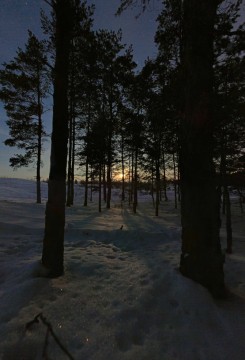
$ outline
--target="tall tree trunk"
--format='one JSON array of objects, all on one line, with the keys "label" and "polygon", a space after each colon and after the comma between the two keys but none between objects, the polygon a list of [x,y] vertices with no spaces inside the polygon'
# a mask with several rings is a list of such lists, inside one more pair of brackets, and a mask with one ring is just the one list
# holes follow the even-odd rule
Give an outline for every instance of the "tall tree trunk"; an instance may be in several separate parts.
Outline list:
[{"label": "tall tree trunk", "polygon": [[231,211],[230,196],[228,188],[228,187],[225,183],[224,190],[226,202],[226,229],[227,241],[227,245],[226,252],[230,254],[232,253],[232,230],[231,215]]},{"label": "tall tree trunk", "polygon": [[110,82],[109,102],[109,113],[108,134],[108,140],[107,161],[107,198],[106,205],[107,209],[110,209],[111,196],[112,188],[112,178],[111,180],[112,174],[112,170],[113,154],[112,156],[113,151],[112,147],[113,129],[113,123],[114,119],[113,110],[113,96],[112,85]]},{"label": "tall tree trunk", "polygon": [[101,212],[101,200],[102,194],[101,190],[102,184],[102,164],[100,160],[99,169],[99,212]]},{"label": "tall tree trunk", "polygon": [[[108,134],[108,143],[107,162],[107,194],[106,205],[107,209],[110,209],[111,195],[111,191],[112,183],[111,179],[112,169],[112,130],[110,127]],[[109,125],[111,128],[112,124],[112,115],[111,116],[111,120]],[[111,112],[112,113],[112,109]]]},{"label": "tall tree trunk", "polygon": [[71,1],[67,0],[57,0],[54,6],[54,10],[56,15],[56,55],[54,73],[54,93],[53,116],[53,128],[51,142],[51,158],[48,188],[48,200],[46,205],[45,222],[45,231],[43,243],[42,263],[48,270],[48,275],[53,277],[62,275],[64,270],[63,262],[64,246],[65,206],[66,196],[66,175],[67,153],[68,127],[68,101],[67,97],[68,81],[69,54],[72,23]]},{"label": "tall tree trunk", "polygon": [[231,211],[230,196],[227,183],[227,159],[226,161],[227,145],[226,137],[225,133],[222,134],[221,145],[221,155],[220,170],[221,180],[223,187],[223,212],[226,216],[226,229],[227,245],[226,252],[230,254],[232,253],[232,232],[231,215]]},{"label": "tall tree trunk", "polygon": [[[85,174],[85,185],[84,202],[84,206],[87,206],[88,202],[88,198],[89,174],[89,156],[87,153],[86,157]],[[91,92],[89,87],[88,100],[88,110],[87,127],[86,136],[89,137],[91,129]]]},{"label": "tall tree trunk", "polygon": [[166,164],[165,157],[165,153],[163,150],[162,154],[162,158],[163,170],[163,185],[164,197],[165,201],[168,201],[167,190],[166,172]]},{"label": "tall tree trunk", "polygon": [[218,1],[212,0],[184,0],[184,33],[183,56],[184,86],[185,100],[184,115],[182,120],[180,169],[181,173],[181,210],[182,232],[182,251],[180,263],[180,269],[183,274],[207,287],[215,296],[224,296],[223,257],[221,251],[219,235],[219,204],[216,189],[216,179],[212,156],[213,155],[212,142],[213,124],[212,103],[211,105],[213,81],[212,71],[213,59],[213,39],[214,25]]},{"label": "tall tree trunk", "polygon": [[73,133],[73,110],[72,97],[70,94],[70,100],[69,119],[69,141],[68,160],[68,165],[67,184],[67,195],[66,206],[70,207],[71,205],[71,196],[72,176],[72,151],[73,143],[72,145],[73,136],[72,131]]},{"label": "tall tree trunk", "polygon": [[67,185],[67,197],[66,204],[68,207],[72,205],[72,160],[73,138],[73,133],[74,111],[74,59],[73,61],[74,53],[74,45],[72,41],[71,51],[70,62],[71,71],[70,72],[70,81],[69,88],[70,86],[69,97],[69,137],[68,158],[68,164]]},{"label": "tall tree trunk", "polygon": [[86,156],[85,173],[85,182],[84,199],[84,206],[87,206],[88,202],[88,185],[89,173],[89,169],[88,156]]},{"label": "tall tree trunk", "polygon": [[125,199],[125,167],[124,150],[124,137],[122,133],[121,138],[121,157],[122,173],[122,189],[121,200],[124,201]]},{"label": "tall tree trunk", "polygon": [[154,162],[152,158],[152,162],[151,175],[151,187],[150,192],[152,199],[153,207],[155,207],[155,203],[154,192],[154,164],[153,164]]},{"label": "tall tree trunk", "polygon": [[174,178],[174,193],[175,205],[175,209],[177,209],[177,185],[176,172],[176,168],[175,153],[173,153],[173,162]]},{"label": "tall tree trunk", "polygon": [[93,169],[91,164],[90,171],[90,202],[92,202],[93,198],[93,180],[94,182]]},{"label": "tall tree trunk", "polygon": [[106,208],[109,209],[110,209],[111,195],[111,185],[112,187],[111,180],[111,163],[109,160],[107,167],[107,191],[106,204]]},{"label": "tall tree trunk", "polygon": [[237,189],[237,190],[239,194],[239,203],[241,212],[243,215],[244,211],[243,207],[244,199],[245,199],[243,195],[241,190]]},{"label": "tall tree trunk", "polygon": [[155,212],[155,216],[158,216],[159,215],[159,211],[160,195],[160,167],[159,160],[157,160],[156,163],[156,201]]},{"label": "tall tree trunk", "polygon": [[134,173],[133,190],[133,212],[136,213],[136,209],[138,204],[138,148],[136,148],[135,151],[134,168]]},{"label": "tall tree trunk", "polygon": [[106,201],[106,195],[107,197],[106,190],[106,166],[104,163],[103,168],[103,197],[105,203]]},{"label": "tall tree trunk", "polygon": [[131,181],[132,183],[131,176],[132,176],[131,169],[131,156],[133,155],[129,154],[128,165],[128,204],[130,207],[131,203]]},{"label": "tall tree trunk", "polygon": [[72,156],[71,173],[71,205],[75,204],[74,203],[74,192],[75,176],[74,171],[75,173],[75,135],[76,121],[74,116],[72,124],[73,129],[72,132]]},{"label": "tall tree trunk", "polygon": [[[40,204],[41,204],[41,187],[40,170],[40,160],[38,160],[37,164],[36,175],[36,187],[37,199],[37,203]],[[40,159],[40,158],[38,155],[39,159]]]},{"label": "tall tree trunk", "polygon": [[37,203],[41,204],[41,178],[40,174],[41,164],[42,141],[42,106],[41,101],[40,82],[40,77],[38,80],[37,92],[38,98],[38,141],[37,158],[36,177],[36,183],[37,191],[36,196],[37,194]]},{"label": "tall tree trunk", "polygon": [[181,200],[181,195],[180,180],[180,164],[179,153],[176,155],[178,156],[177,165],[177,188],[178,198],[178,202],[182,201]]},{"label": "tall tree trunk", "polygon": [[131,160],[129,168],[129,170],[131,173],[130,191],[129,198],[129,204],[130,206],[133,201],[133,197],[134,185],[134,160],[135,162],[134,156],[134,152],[132,149],[131,156]]}]

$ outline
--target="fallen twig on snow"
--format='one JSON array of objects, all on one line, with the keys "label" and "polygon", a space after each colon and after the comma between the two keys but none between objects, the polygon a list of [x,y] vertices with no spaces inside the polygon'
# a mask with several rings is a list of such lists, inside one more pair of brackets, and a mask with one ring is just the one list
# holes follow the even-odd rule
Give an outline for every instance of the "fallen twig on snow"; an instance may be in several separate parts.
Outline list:
[{"label": "fallen twig on snow", "polygon": [[52,326],[46,319],[43,315],[44,314],[40,313],[36,315],[33,320],[29,321],[26,325],[26,330],[29,330],[35,323],[39,323],[39,318],[43,324],[44,325],[47,327],[47,332],[46,332],[44,345],[43,352],[43,358],[46,359],[48,358],[47,352],[48,344],[48,339],[50,334],[61,349],[67,356],[70,360],[74,360],[74,358],[73,357],[61,342],[55,333],[52,327]]}]

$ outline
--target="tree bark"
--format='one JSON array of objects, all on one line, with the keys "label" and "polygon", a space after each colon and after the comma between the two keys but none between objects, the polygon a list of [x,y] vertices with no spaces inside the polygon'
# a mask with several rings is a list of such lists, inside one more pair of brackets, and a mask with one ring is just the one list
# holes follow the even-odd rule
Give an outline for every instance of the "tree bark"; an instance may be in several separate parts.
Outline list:
[{"label": "tree bark", "polygon": [[223,187],[223,215],[226,215],[226,227],[227,245],[226,252],[230,254],[232,253],[232,230],[231,213],[231,209],[230,196],[228,187],[227,170],[227,158],[226,160],[227,154],[227,140],[226,135],[224,130],[223,128],[223,132],[221,142],[221,154],[220,171],[221,183]]},{"label": "tree bark", "polygon": [[154,189],[154,160],[152,159],[151,177],[151,185],[150,192],[152,199],[153,206],[155,209],[155,204]]},{"label": "tree bark", "polygon": [[69,138],[68,163],[68,167],[67,186],[67,195],[66,206],[70,207],[72,202],[71,196],[72,196],[71,192],[72,182],[72,158],[73,138],[73,102],[72,95],[70,95],[70,99],[69,118]]},{"label": "tree bark", "polygon": [[36,176],[37,196],[37,203],[41,205],[41,178],[40,174],[41,164],[42,142],[42,109],[41,98],[40,83],[40,79],[39,68],[38,71],[38,82],[37,87],[38,107],[38,139],[37,158]]},{"label": "tree bark", "polygon": [[225,183],[224,188],[224,190],[226,202],[226,229],[227,241],[227,245],[226,252],[230,254],[232,253],[232,231],[231,212],[231,207],[229,190],[227,185]]},{"label": "tree bark", "polygon": [[84,194],[84,206],[86,207],[88,203],[88,187],[89,173],[88,175],[89,169],[88,156],[86,156],[85,174],[85,183],[84,187],[85,185]]},{"label": "tree bark", "polygon": [[111,160],[109,160],[107,166],[107,191],[106,204],[106,208],[109,209],[110,209],[111,197],[111,189],[112,185],[111,180]]},{"label": "tree bark", "polygon": [[215,170],[213,164],[212,136],[214,119],[212,113],[212,91],[213,40],[214,24],[218,1],[212,0],[184,0],[184,21],[183,65],[184,77],[185,105],[182,122],[180,167],[181,175],[181,210],[182,232],[182,251],[180,263],[180,270],[182,274],[200,283],[209,289],[214,296],[224,296],[223,258],[221,250],[219,235],[219,205],[216,186]]},{"label": "tree bark", "polygon": [[163,152],[162,150],[162,156],[163,172],[163,185],[164,197],[165,201],[168,201],[167,190],[166,172],[165,154],[164,150]]},{"label": "tree bark", "polygon": [[[106,207],[108,209],[110,209],[111,199],[112,181],[111,177],[112,171],[112,131],[113,130],[109,129],[108,138],[108,143],[107,162],[107,175],[106,179],[107,183],[107,190]],[[110,124],[109,126],[112,126],[112,120]]]},{"label": "tree bark", "polygon": [[51,149],[51,158],[48,188],[48,201],[46,205],[45,222],[45,233],[43,243],[42,263],[48,270],[48,276],[53,277],[62,275],[64,270],[63,260],[64,248],[65,205],[66,197],[66,175],[67,153],[68,129],[68,101],[67,97],[69,57],[71,30],[72,25],[71,0],[57,0],[54,6],[54,10],[56,15],[56,54],[54,74],[54,93],[53,116],[53,127]]},{"label": "tree bark", "polygon": [[122,190],[121,199],[123,203],[125,200],[125,167],[124,150],[124,138],[123,131],[122,129],[121,138],[121,158],[122,174]]},{"label": "tree bark", "polygon": [[156,199],[155,212],[155,216],[158,216],[159,214],[160,195],[160,165],[159,160],[156,160]]},{"label": "tree bark", "polygon": [[102,194],[102,190],[101,192],[102,188],[102,163],[100,159],[99,170],[99,209],[98,207],[99,211],[100,212],[101,212]]},{"label": "tree bark", "polygon": [[138,203],[138,149],[136,145],[135,152],[134,167],[133,172],[134,170],[133,183],[133,212],[136,213],[136,211]]},{"label": "tree bark", "polygon": [[177,183],[176,172],[176,168],[175,153],[173,153],[173,162],[174,178],[174,183],[173,181],[174,187],[174,194],[175,204],[175,208],[176,210],[178,206],[177,205]]},{"label": "tree bark", "polygon": [[103,167],[103,171],[102,175],[103,181],[102,179],[103,185],[103,200],[106,204],[106,195],[107,197],[106,190],[106,166],[104,163]]},{"label": "tree bark", "polygon": [[75,174],[75,133],[76,123],[75,116],[74,116],[72,124],[73,129],[72,132],[72,156],[71,173],[71,205],[75,204],[74,203],[74,192]]}]

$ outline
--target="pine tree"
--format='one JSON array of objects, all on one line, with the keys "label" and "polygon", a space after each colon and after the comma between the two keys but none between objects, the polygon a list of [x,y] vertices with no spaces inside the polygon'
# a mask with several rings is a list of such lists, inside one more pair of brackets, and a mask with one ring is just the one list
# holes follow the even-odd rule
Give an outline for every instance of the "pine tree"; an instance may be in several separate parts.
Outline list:
[{"label": "pine tree", "polygon": [[[96,37],[95,33],[91,30],[88,35],[85,42],[78,42],[78,76],[76,76],[77,80],[77,127],[78,137],[77,135],[78,143],[78,154],[80,165],[85,164],[85,179],[84,206],[87,206],[88,202],[89,171],[90,157],[90,134],[94,119],[98,110],[98,78],[99,70],[97,65],[98,57]],[[81,54],[81,49],[83,50],[83,54]]]},{"label": "pine tree", "polygon": [[180,161],[181,171],[181,210],[182,232],[182,249],[180,269],[183,274],[204,285],[216,296],[222,296],[224,292],[223,257],[221,251],[219,236],[219,206],[216,188],[216,179],[213,161],[213,145],[214,117],[212,109],[213,69],[213,49],[215,20],[218,2],[211,0],[207,1],[185,0],[184,5],[183,30],[183,65],[185,100],[184,105],[184,114],[181,129],[181,157]]},{"label": "pine tree", "polygon": [[139,173],[140,163],[142,159],[142,154],[144,146],[145,123],[146,115],[145,103],[147,88],[147,81],[142,69],[140,73],[135,75],[132,84],[129,89],[127,109],[127,113],[128,117],[126,129],[127,131],[127,137],[126,141],[128,149],[129,149],[131,166],[129,166],[129,170],[131,174],[131,180],[130,201],[133,200],[133,212],[136,213],[138,202],[138,195]]},{"label": "pine tree", "polygon": [[94,44],[94,34],[92,30],[93,19],[92,19],[94,7],[88,7],[85,2],[76,2],[76,22],[74,26],[70,57],[69,61],[70,65],[69,78],[69,90],[68,94],[69,102],[69,137],[68,158],[67,181],[67,206],[73,205],[74,189],[74,177],[76,148],[76,140],[78,140],[78,128],[81,123],[80,115],[84,116],[86,112],[85,108],[88,107],[91,114],[91,96],[93,79],[95,78],[96,70],[93,65],[96,60]]},{"label": "pine tree", "polygon": [[[213,140],[214,122],[212,102],[213,92],[213,55],[214,29],[217,7],[221,1],[207,0],[183,0],[183,14],[181,27],[182,31],[181,57],[182,87],[183,91],[182,104],[180,154],[182,239],[182,251],[180,263],[180,269],[182,274],[204,285],[216,296],[224,295],[223,257],[221,251],[219,235],[219,204],[216,189],[216,179],[213,161]],[[122,0],[119,12],[131,4],[133,0]],[[146,7],[150,0],[142,0],[143,6]]]},{"label": "pine tree", "polygon": [[103,129],[105,137],[104,141],[105,149],[105,154],[103,167],[105,176],[103,176],[106,180],[104,183],[106,184],[105,199],[107,208],[110,208],[111,194],[113,168],[116,162],[116,157],[117,133],[119,126],[120,118],[119,114],[123,99],[123,88],[131,71],[134,66],[132,59],[131,49],[125,49],[125,46],[121,42],[121,37],[122,35],[120,31],[116,33],[112,31],[102,30],[96,32],[96,47],[97,51],[96,58],[97,75],[96,88],[96,100],[95,104],[96,112],[96,116],[95,121],[102,121],[103,125]]},{"label": "pine tree", "polygon": [[18,49],[16,57],[9,63],[4,65],[4,69],[0,71],[0,80],[1,84],[0,97],[4,103],[8,118],[7,123],[10,129],[10,138],[5,141],[5,145],[19,148],[21,152],[10,158],[10,165],[15,169],[35,163],[36,172],[37,194],[37,203],[41,203],[40,171],[43,140],[46,134],[44,130],[42,117],[44,110],[44,100],[47,96],[47,92],[49,87],[49,76],[46,65],[47,61],[45,53],[46,46],[44,41],[39,41],[29,30],[29,35],[25,50]]},{"label": "pine tree", "polygon": [[66,186],[67,147],[68,135],[68,88],[69,58],[74,16],[74,2],[71,0],[54,0],[51,2],[55,17],[55,24],[56,28],[55,35],[55,50],[56,48],[54,73],[53,120],[51,151],[51,159],[48,186],[48,200],[46,205],[45,222],[45,232],[43,242],[42,263],[48,271],[48,276],[54,277],[62,275],[64,270],[64,238],[65,216]]},{"label": "pine tree", "polygon": [[177,208],[177,191],[180,195],[179,186],[179,147],[181,114],[183,110],[184,94],[182,90],[183,86],[182,75],[183,35],[183,2],[180,0],[164,0],[164,7],[161,13],[158,17],[158,27],[155,37],[155,41],[158,47],[158,52],[156,60],[156,65],[159,81],[159,85],[162,96],[162,120],[165,124],[165,134],[163,144],[164,155],[171,157],[171,171],[173,174],[173,180],[175,199],[175,208]]}]

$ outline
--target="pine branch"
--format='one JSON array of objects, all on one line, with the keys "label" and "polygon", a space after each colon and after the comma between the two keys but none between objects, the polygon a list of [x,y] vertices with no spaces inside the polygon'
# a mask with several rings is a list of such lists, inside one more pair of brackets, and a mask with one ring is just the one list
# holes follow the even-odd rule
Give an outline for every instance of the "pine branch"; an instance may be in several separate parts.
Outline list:
[{"label": "pine branch", "polygon": [[42,314],[40,312],[39,314],[35,316],[33,320],[32,320],[25,324],[27,325],[25,326],[26,330],[30,330],[28,329],[30,328],[34,325],[32,324],[39,323],[38,317]]},{"label": "pine branch", "polygon": [[42,0],[49,5],[49,6],[53,8],[53,4],[47,0]]},{"label": "pine branch", "polygon": [[[121,0],[121,4],[120,4],[118,9],[117,10],[115,15],[118,16],[120,16],[128,7],[136,5],[134,4],[134,0]],[[150,2],[152,0],[142,0],[141,3],[142,8],[142,12],[145,12],[147,6]],[[140,14],[136,16],[139,17]]]}]

